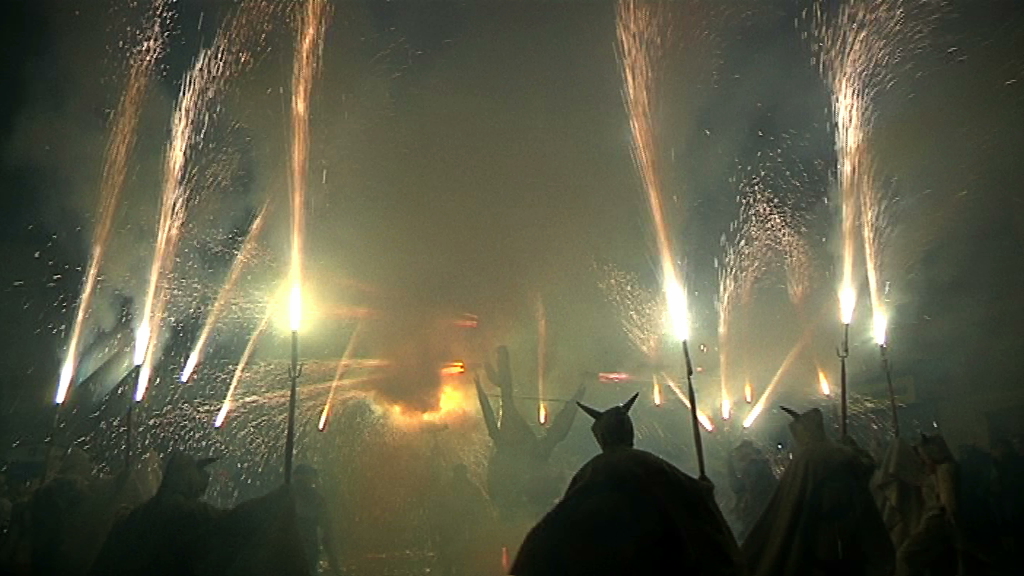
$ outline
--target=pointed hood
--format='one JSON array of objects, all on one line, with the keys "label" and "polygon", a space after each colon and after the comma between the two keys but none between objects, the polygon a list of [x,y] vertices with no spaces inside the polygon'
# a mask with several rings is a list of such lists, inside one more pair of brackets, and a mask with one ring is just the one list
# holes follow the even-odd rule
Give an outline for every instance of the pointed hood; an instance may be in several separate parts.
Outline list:
[{"label": "pointed hood", "polygon": [[794,438],[797,447],[802,448],[815,443],[826,442],[827,438],[825,434],[823,414],[820,409],[814,408],[801,413],[784,406],[779,406],[783,411],[790,415],[793,420],[789,425],[789,429]]},{"label": "pointed hood", "polygon": [[582,410],[594,419],[591,429],[594,436],[603,452],[616,448],[632,448],[634,441],[634,428],[628,413],[640,393],[635,393],[631,398],[621,405],[610,408],[602,412],[579,402],[576,402]]}]

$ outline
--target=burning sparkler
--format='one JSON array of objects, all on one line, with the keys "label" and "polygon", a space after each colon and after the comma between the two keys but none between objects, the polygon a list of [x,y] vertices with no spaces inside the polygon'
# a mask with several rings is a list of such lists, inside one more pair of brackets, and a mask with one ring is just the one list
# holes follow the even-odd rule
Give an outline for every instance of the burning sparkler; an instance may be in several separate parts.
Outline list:
[{"label": "burning sparkler", "polygon": [[[538,296],[537,305],[538,337],[538,397],[542,399],[545,398],[544,383],[546,368],[546,312],[543,303],[542,297]],[[545,425],[547,421],[547,410],[543,400],[539,400],[538,405],[538,421],[541,426]]]},{"label": "burning sparkler", "polygon": [[224,285],[221,289],[192,351],[189,356],[180,377],[180,381],[184,383],[188,381],[198,362],[215,325],[242,270],[249,259],[252,252],[257,243],[257,239],[261,230],[270,204],[268,199],[252,224],[246,237],[233,262]]},{"label": "burning sparkler", "polygon": [[[321,412],[320,418],[318,424],[318,428],[321,432],[325,429],[328,416],[337,384],[342,380],[345,374],[351,365],[350,359],[354,351],[364,323],[360,322],[351,336],[348,342],[341,358],[338,364],[328,397]],[[441,371],[443,375],[447,367]],[[465,370],[464,364],[460,367]]]},{"label": "burning sparkler", "polygon": [[129,61],[125,89],[115,111],[106,150],[100,190],[100,203],[97,222],[93,235],[91,253],[64,363],[61,373],[55,399],[56,404],[63,404],[73,380],[77,359],[78,345],[99,277],[99,271],[106,248],[127,170],[127,161],[136,140],[136,129],[143,99],[155,64],[165,48],[165,0],[156,0],[153,6],[150,25],[139,39],[139,43]]},{"label": "burning sparkler", "polygon": [[652,377],[652,394],[654,405],[658,407],[662,406],[662,398],[660,382],[659,382],[657,374],[653,374]]},{"label": "burning sparkler", "polygon": [[753,400],[753,391],[751,383],[747,381],[744,387],[744,399],[747,404],[751,404]]},{"label": "burning sparkler", "polygon": [[825,374],[820,367],[817,369],[818,377],[819,388],[822,394],[827,397],[831,395],[831,389],[827,378]]}]

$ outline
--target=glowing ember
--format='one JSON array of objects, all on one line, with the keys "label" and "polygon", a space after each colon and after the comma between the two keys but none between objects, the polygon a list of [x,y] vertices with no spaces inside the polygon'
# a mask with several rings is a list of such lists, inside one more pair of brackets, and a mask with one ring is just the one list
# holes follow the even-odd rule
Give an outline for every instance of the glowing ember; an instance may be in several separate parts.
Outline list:
[{"label": "glowing ember", "polygon": [[723,420],[727,420],[730,418],[732,411],[732,407],[731,400],[727,397],[723,397],[721,405],[722,412],[722,416]]},{"label": "glowing ember", "polygon": [[661,406],[663,401],[662,399],[661,388],[660,384],[658,380],[657,375],[653,375],[652,380],[653,388],[652,392],[654,405],[657,406]]},{"label": "glowing ember", "polygon": [[631,380],[632,378],[630,374],[617,372],[598,373],[598,379],[600,382],[611,383],[619,383]]},{"label": "glowing ember", "polygon": [[58,405],[64,402],[74,376],[79,342],[85,321],[91,307],[91,301],[96,289],[100,268],[107,245],[126,175],[128,158],[136,140],[136,130],[142,103],[155,63],[164,50],[165,38],[164,15],[164,0],[155,0],[152,10],[152,23],[139,39],[139,43],[129,61],[125,90],[116,108],[106,149],[100,189],[100,203],[96,227],[93,233],[92,249],[64,363],[60,376],[55,401]]},{"label": "glowing ember", "polygon": [[443,367],[440,372],[442,376],[452,376],[466,373],[466,368],[465,363],[460,361],[461,362],[453,362],[448,364]]},{"label": "glowing ember", "polygon": [[744,398],[746,403],[748,404],[752,403],[753,399],[753,391],[751,383],[749,381],[745,383],[744,390]]},{"label": "glowing ember", "polygon": [[451,384],[446,384],[442,386],[437,409],[432,411],[424,412],[411,412],[397,405],[392,406],[392,414],[398,423],[410,426],[425,422],[446,422],[469,414],[473,409],[473,405],[463,390]]},{"label": "glowing ember", "polygon": [[666,301],[673,336],[680,341],[684,341],[688,339],[689,331],[687,305],[687,301],[685,293],[680,283],[674,277],[670,280],[667,280],[665,285]]},{"label": "glowing ember", "polygon": [[830,396],[831,392],[831,389],[827,378],[823,371],[818,367],[818,376],[819,386],[821,393],[825,396]]},{"label": "glowing ember", "polygon": [[546,405],[543,401],[540,401],[538,405],[538,421],[541,426],[546,425],[548,417]]}]

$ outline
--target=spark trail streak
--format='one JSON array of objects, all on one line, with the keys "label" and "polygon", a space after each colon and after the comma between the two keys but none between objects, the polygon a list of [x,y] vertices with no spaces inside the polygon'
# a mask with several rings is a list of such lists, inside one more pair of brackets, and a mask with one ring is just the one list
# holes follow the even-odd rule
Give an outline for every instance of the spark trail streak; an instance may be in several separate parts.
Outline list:
[{"label": "spark trail streak", "polygon": [[227,79],[252,63],[252,56],[242,47],[262,37],[262,32],[273,10],[270,4],[260,0],[248,0],[241,5],[225,27],[221,28],[210,48],[201,50],[183,81],[172,119],[170,140],[165,151],[164,172],[155,250],[151,266],[144,309],[136,341],[136,362],[141,357],[141,368],[135,395],[135,401],[142,401],[149,382],[164,312],[169,295],[167,276],[172,272],[176,250],[187,209],[196,191],[189,188],[186,168],[193,143],[199,142],[210,120],[209,104],[220,94]]},{"label": "spark trail streak", "polygon": [[624,84],[624,95],[633,138],[632,155],[646,192],[654,226],[664,291],[673,330],[678,339],[685,340],[688,328],[685,291],[675,265],[672,245],[666,224],[652,118],[654,82],[654,62],[660,55],[661,48],[660,21],[655,7],[636,0],[620,0],[617,12],[617,37]]},{"label": "spark trail streak", "polygon": [[200,358],[213,328],[216,324],[237,280],[241,272],[251,255],[263,226],[270,203],[268,199],[264,204],[261,210],[252,224],[246,237],[233,262],[224,285],[221,289],[193,349],[188,358],[180,378],[183,383],[188,381]]},{"label": "spark trail streak", "polygon": [[298,330],[301,314],[301,298],[305,192],[307,172],[309,137],[309,108],[313,80],[322,52],[323,37],[327,24],[328,10],[325,0],[307,0],[297,20],[298,34],[293,63],[291,116],[292,122],[292,138],[290,180],[291,214],[291,268],[290,272],[292,317],[292,331]]},{"label": "spark trail streak", "polygon": [[318,428],[321,432],[325,429],[328,416],[335,392],[336,385],[342,380],[351,366],[350,358],[356,347],[358,339],[363,323],[360,321],[348,342],[341,358],[338,364],[327,399],[321,413],[318,423]]},{"label": "spark trail streak", "polygon": [[79,343],[85,320],[90,310],[99,275],[99,271],[107,245],[126,175],[128,158],[134,146],[140,110],[155,64],[165,49],[165,0],[156,0],[151,11],[150,25],[139,39],[139,43],[129,60],[125,89],[115,111],[106,149],[100,189],[100,203],[96,227],[93,233],[92,246],[90,257],[63,368],[60,377],[55,401],[58,405],[64,402],[74,377]]},{"label": "spark trail streak", "polygon": [[544,387],[544,380],[546,368],[546,314],[542,298],[538,296],[537,305],[538,337],[538,396],[540,399],[538,402],[538,421],[540,425],[545,425],[547,421],[547,410],[543,399],[545,398]]},{"label": "spark trail streak", "polygon": [[[683,392],[678,384],[666,373],[660,374],[670,388],[684,405],[688,409],[692,408],[686,393]],[[714,431],[714,424],[704,411],[698,408],[697,412],[698,416],[698,420],[702,427],[709,432]]]},{"label": "spark trail streak", "polygon": [[250,357],[255,348],[255,345],[259,337],[267,326],[272,315],[273,306],[268,306],[267,311],[257,328],[252,335],[237,365],[226,396],[214,422],[214,428],[220,428],[221,427],[231,406],[232,401],[235,391]]},{"label": "spark trail streak", "polygon": [[743,428],[750,428],[763,410],[765,405],[778,383],[794,361],[810,340],[814,330],[807,329],[785,358],[768,385],[743,422]]},{"label": "spark trail streak", "polygon": [[860,217],[871,301],[876,310],[880,310],[881,300],[878,290],[879,252],[883,224],[882,203],[874,178],[872,160],[867,141],[876,116],[874,101],[879,92],[890,87],[895,80],[895,68],[907,50],[920,47],[934,22],[942,3],[929,0],[846,0],[830,18],[822,2],[815,3],[813,18],[820,69],[831,90],[842,214],[842,277],[839,294],[841,321],[850,324],[856,299],[853,265],[856,237],[856,221]]}]

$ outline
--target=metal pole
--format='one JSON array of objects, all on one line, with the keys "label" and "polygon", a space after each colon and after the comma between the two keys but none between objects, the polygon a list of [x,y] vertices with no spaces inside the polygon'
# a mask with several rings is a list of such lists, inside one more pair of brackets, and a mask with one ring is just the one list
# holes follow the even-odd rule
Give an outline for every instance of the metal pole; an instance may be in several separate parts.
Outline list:
[{"label": "metal pole", "polygon": [[843,344],[839,355],[841,362],[841,377],[840,434],[841,438],[847,437],[848,419],[848,406],[847,367],[846,363],[849,352],[849,324],[844,324]]},{"label": "metal pole", "polygon": [[685,363],[684,368],[687,380],[694,441],[698,461],[699,473],[699,479],[707,479],[702,439],[700,431],[695,393],[692,381],[693,370],[688,348],[688,344],[686,340],[682,340],[682,349]]},{"label": "metal pole", "polygon": [[892,379],[890,366],[887,354],[887,346],[881,343],[880,348],[883,369],[886,377],[890,402],[894,438],[899,438],[899,426],[897,406]]},{"label": "metal pole", "polygon": [[297,396],[297,380],[300,374],[301,370],[298,363],[298,331],[293,329],[292,334],[291,349],[292,353],[291,360],[291,364],[289,368],[290,390],[285,451],[285,484],[290,484],[292,475],[294,447],[295,423],[295,419]]},{"label": "metal pole", "polygon": [[136,403],[133,398],[129,398],[129,403],[126,415],[125,457],[125,466],[126,470],[130,470],[133,438],[133,407]]}]

